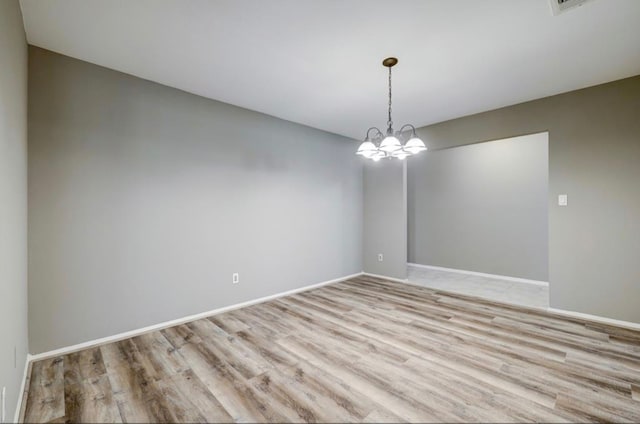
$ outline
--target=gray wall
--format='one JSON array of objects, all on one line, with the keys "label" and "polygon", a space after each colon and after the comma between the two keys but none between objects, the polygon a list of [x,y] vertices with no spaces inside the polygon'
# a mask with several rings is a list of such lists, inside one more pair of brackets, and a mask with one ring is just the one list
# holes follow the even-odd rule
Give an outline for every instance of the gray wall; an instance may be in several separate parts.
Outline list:
[{"label": "gray wall", "polygon": [[548,277],[548,133],[530,135],[428,152],[408,160],[408,222],[409,262],[465,270],[545,281]]},{"label": "gray wall", "polygon": [[20,8],[17,0],[1,0],[0,5],[0,390],[6,386],[6,421],[13,420],[28,349],[27,324],[27,47]]},{"label": "gray wall", "polygon": [[[37,353],[357,273],[362,270],[362,165],[354,151],[358,144],[349,139],[193,95],[33,47],[30,51],[29,96],[29,292],[31,352]],[[232,272],[240,272],[240,284],[231,285]]]},{"label": "gray wall", "polygon": [[[364,271],[369,273],[402,279],[406,279],[407,240],[406,186],[406,167],[404,162],[393,159],[374,162],[362,159],[365,163],[364,169],[363,260]],[[383,262],[378,261],[378,257],[379,253],[383,253]]]},{"label": "gray wall", "polygon": [[[545,131],[549,131],[549,264],[550,302],[552,307],[636,322],[640,322],[640,205],[640,76],[631,78],[424,127],[418,131],[429,147],[434,149]],[[568,207],[557,206],[557,194],[568,193]]]}]

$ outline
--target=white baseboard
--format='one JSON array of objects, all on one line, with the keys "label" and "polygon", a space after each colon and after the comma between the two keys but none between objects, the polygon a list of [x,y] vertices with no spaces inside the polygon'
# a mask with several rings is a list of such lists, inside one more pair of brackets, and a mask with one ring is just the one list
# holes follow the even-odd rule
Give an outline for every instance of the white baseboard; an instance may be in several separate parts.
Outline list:
[{"label": "white baseboard", "polygon": [[365,272],[363,270],[362,275],[364,275],[369,276],[377,278],[389,280],[391,281],[403,283],[407,283],[408,279],[400,279],[383,275],[376,274]]},{"label": "white baseboard", "polygon": [[28,375],[28,371],[30,367],[31,361],[31,355],[27,354],[26,356],[21,384],[19,393],[13,422],[18,424],[22,408],[22,404],[26,387],[26,382]]},{"label": "white baseboard", "polygon": [[252,300],[196,314],[169,321],[101,338],[45,352],[33,355],[29,355],[30,361],[36,361],[75,352],[92,347],[126,339],[147,333],[186,323],[218,314],[271,300],[335,283],[362,275],[362,272],[353,274],[303,287]]},{"label": "white baseboard", "polygon": [[577,318],[585,320],[629,329],[634,330],[640,330],[640,323],[637,323],[609,318],[578,312],[570,311],[548,307],[547,310],[552,313],[569,317]]},{"label": "white baseboard", "polygon": [[544,281],[533,280],[515,277],[491,274],[464,270],[441,267],[435,266],[425,265],[413,263],[407,263],[408,266],[440,271],[444,271],[470,275],[485,277],[495,279],[499,279],[514,282],[524,283],[529,284],[548,287],[549,283]]}]

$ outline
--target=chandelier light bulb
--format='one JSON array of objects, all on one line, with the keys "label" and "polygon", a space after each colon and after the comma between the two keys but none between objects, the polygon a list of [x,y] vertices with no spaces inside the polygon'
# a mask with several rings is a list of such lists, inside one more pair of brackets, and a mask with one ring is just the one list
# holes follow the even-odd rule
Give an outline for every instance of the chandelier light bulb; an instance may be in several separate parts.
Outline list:
[{"label": "chandelier light bulb", "polygon": [[416,137],[413,137],[405,144],[404,149],[412,154],[416,154],[422,151],[428,150],[427,149],[427,148],[422,140]]},{"label": "chandelier light bulb", "polygon": [[374,143],[370,141],[365,141],[359,146],[358,150],[356,154],[361,155],[367,157],[369,157],[378,150]]},{"label": "chandelier light bulb", "polygon": [[380,145],[380,150],[387,152],[393,152],[400,149],[402,147],[400,142],[395,136],[391,135],[385,137],[384,140],[383,140]]},{"label": "chandelier light bulb", "polygon": [[410,153],[404,150],[398,150],[392,154],[393,157],[399,159],[399,160],[403,160],[407,157],[411,155]]},{"label": "chandelier light bulb", "polygon": [[371,159],[377,162],[378,161],[388,156],[387,155],[384,151],[379,150],[373,154],[370,158]]}]

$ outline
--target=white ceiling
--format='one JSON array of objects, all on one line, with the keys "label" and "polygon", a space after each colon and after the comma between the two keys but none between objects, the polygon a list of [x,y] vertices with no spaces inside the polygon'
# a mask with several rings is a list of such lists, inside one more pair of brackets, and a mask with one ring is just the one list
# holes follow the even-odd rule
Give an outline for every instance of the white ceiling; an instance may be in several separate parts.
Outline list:
[{"label": "white ceiling", "polygon": [[393,55],[400,59],[394,71],[394,122],[419,126],[640,74],[640,0],[595,0],[553,17],[548,0],[210,0],[21,0],[28,43],[50,50],[207,97],[354,138],[362,138],[367,127],[386,125],[387,70],[380,65],[382,58]]}]

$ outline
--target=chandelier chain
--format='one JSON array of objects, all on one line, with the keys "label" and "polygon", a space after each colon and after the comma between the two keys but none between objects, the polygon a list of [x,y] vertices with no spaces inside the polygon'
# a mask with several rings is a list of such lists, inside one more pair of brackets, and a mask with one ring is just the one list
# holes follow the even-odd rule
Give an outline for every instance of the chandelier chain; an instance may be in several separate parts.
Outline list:
[{"label": "chandelier chain", "polygon": [[388,119],[387,126],[388,124],[388,129],[391,129],[393,125],[392,118],[392,78],[391,71],[392,73],[391,67],[389,67],[388,86],[388,93],[389,97],[388,108]]}]

